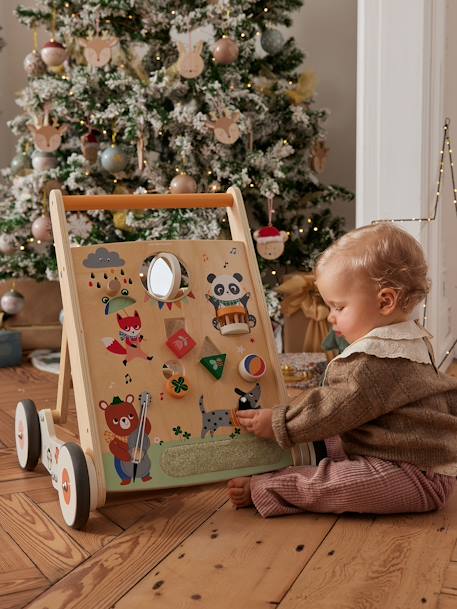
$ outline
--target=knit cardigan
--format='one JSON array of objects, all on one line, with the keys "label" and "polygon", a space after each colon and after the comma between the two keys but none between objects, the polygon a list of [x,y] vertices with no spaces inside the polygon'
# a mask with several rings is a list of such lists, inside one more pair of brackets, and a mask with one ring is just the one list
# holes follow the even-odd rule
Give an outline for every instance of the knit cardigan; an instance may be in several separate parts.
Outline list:
[{"label": "knit cardigan", "polygon": [[430,356],[426,332],[411,322],[403,322],[384,329],[376,329],[349,347],[328,365],[324,386],[304,391],[289,404],[274,407],[272,422],[276,439],[280,446],[289,447],[299,443],[320,440],[340,434],[346,454],[376,457],[391,461],[406,461],[426,470],[457,477],[457,379],[436,371]]}]

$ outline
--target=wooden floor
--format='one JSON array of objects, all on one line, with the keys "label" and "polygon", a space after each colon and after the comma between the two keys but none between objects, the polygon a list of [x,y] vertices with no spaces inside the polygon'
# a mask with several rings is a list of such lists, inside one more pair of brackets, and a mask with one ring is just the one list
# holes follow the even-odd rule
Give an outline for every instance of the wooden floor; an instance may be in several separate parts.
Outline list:
[{"label": "wooden floor", "polygon": [[[33,399],[39,408],[54,408],[57,377],[25,367],[0,370],[0,609],[27,607],[35,609],[145,609],[154,608],[255,609],[277,607],[281,609],[457,609],[457,492],[445,511],[423,515],[405,515],[393,517],[343,516],[305,514],[264,520],[252,508],[235,511],[227,501],[224,486],[216,485],[144,494],[131,494],[122,501],[111,499],[105,507],[92,514],[85,532],[72,531],[63,524],[56,493],[42,465],[33,473],[22,472],[16,461],[13,418],[17,400],[27,397]],[[58,428],[58,436],[65,440],[77,439],[75,414],[73,409],[66,429]]]}]

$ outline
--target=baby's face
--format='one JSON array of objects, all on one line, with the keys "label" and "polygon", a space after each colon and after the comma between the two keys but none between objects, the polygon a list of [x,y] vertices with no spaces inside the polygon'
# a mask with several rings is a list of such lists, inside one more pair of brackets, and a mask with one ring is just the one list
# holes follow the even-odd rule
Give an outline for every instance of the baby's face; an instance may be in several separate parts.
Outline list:
[{"label": "baby's face", "polygon": [[337,335],[342,335],[350,343],[354,342],[375,328],[388,323],[385,317],[380,314],[380,309],[377,289],[369,279],[351,270],[344,270],[344,261],[329,261],[320,271],[316,283],[320,293],[325,302],[330,309],[328,320]]}]

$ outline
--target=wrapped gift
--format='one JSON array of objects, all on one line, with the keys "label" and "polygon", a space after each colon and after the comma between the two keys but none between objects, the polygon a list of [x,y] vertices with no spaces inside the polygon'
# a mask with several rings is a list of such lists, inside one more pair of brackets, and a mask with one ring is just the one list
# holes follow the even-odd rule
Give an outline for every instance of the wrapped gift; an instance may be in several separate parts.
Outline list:
[{"label": "wrapped gift", "polygon": [[288,389],[292,388],[303,389],[319,386],[328,362],[325,353],[284,353],[279,355],[281,369],[285,383]]},{"label": "wrapped gift", "polygon": [[[327,318],[329,311],[315,285],[315,276],[310,273],[296,273],[286,276],[282,284],[275,290],[283,296],[281,304],[281,309],[284,316],[284,352],[295,352],[316,353],[323,352],[322,344],[330,330]],[[327,359],[329,360],[336,354],[332,351],[327,351]]]},{"label": "wrapped gift", "polygon": [[21,335],[19,331],[4,330],[0,329],[0,367],[11,367],[20,365],[22,360],[22,354]]},{"label": "wrapped gift", "polygon": [[24,296],[24,307],[20,313],[5,318],[4,323],[5,329],[14,330],[21,334],[22,347],[24,351],[43,348],[48,349],[60,349],[62,328],[59,319],[59,314],[62,308],[59,281],[44,281],[40,282],[30,279],[17,279],[13,281],[0,281],[0,296],[12,289],[14,283],[14,289]]}]

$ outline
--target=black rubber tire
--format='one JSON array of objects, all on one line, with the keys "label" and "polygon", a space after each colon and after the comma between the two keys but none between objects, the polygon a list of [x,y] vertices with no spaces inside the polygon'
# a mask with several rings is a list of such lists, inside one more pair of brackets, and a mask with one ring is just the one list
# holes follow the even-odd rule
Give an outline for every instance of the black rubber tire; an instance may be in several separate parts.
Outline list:
[{"label": "black rubber tire", "polygon": [[28,451],[26,464],[22,469],[29,471],[33,471],[37,466],[41,456],[41,432],[38,412],[34,402],[28,399],[25,399],[21,401],[24,409],[26,420],[28,439]]},{"label": "black rubber tire", "polygon": [[68,525],[75,529],[82,529],[87,522],[90,511],[90,482],[86,459],[83,451],[79,445],[70,442],[63,445],[68,451],[70,455],[75,476],[76,496],[76,506],[74,522]]}]

